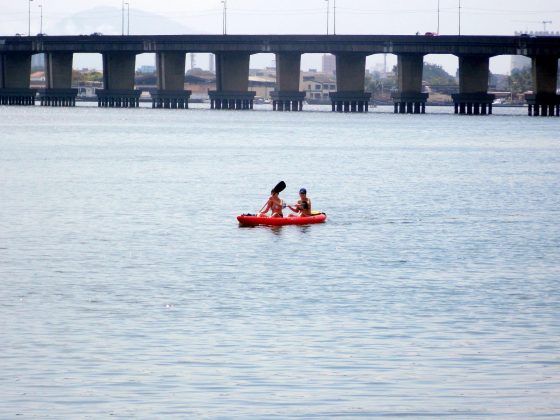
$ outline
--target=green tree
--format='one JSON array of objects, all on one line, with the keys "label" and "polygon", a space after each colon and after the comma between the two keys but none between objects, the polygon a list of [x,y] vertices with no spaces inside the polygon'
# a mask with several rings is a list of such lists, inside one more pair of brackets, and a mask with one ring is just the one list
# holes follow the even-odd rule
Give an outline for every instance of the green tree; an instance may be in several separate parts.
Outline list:
[{"label": "green tree", "polygon": [[73,70],[73,80],[77,82],[102,82],[103,80],[103,74],[100,72],[95,70],[83,71],[77,70]]},{"label": "green tree", "polygon": [[531,67],[525,67],[522,69],[516,69],[512,70],[509,80],[510,88],[513,93],[522,93],[532,89],[532,82]]},{"label": "green tree", "polygon": [[424,63],[423,70],[423,79],[427,84],[432,85],[439,85],[443,86],[456,85],[457,83],[456,79],[451,75],[444,70],[442,66],[434,64],[428,63]]},{"label": "green tree", "polygon": [[376,71],[372,73],[366,73],[365,80],[365,90],[368,92],[372,92],[376,97],[381,95],[385,96],[389,95],[391,90],[395,88],[395,76],[393,73],[389,73],[384,78],[380,72]]}]

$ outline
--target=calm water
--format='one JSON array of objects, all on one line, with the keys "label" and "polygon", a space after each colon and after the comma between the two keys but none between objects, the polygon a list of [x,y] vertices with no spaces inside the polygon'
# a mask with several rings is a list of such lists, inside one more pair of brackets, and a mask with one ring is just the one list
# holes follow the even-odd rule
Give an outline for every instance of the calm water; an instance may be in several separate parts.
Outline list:
[{"label": "calm water", "polygon": [[[560,417],[560,119],[524,117],[525,110],[499,110],[491,117],[462,117],[449,114],[450,109],[429,109],[429,116],[399,116],[380,108],[366,115],[339,115],[323,112],[300,113],[191,111],[16,108],[0,107],[0,417],[75,418],[134,417],[143,418],[406,417]],[[326,225],[276,228],[239,228],[234,216],[259,210],[273,185],[282,179],[289,185],[282,197],[293,203],[301,186],[306,186],[316,207],[329,213]]]}]

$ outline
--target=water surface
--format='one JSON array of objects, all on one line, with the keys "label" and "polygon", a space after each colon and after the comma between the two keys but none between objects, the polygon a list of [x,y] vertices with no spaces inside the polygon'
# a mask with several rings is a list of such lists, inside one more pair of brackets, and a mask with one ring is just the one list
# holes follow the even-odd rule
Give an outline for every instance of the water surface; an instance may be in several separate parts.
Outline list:
[{"label": "water surface", "polygon": [[[519,418],[560,416],[560,265],[560,139],[558,118],[527,118],[521,109],[495,109],[496,115],[485,117],[454,116],[448,108],[429,108],[427,115],[394,115],[385,107],[361,116],[309,110],[302,113],[251,112],[76,108],[70,109],[0,107],[0,413],[2,418],[205,417],[392,417]],[[235,215],[259,210],[273,185],[282,179],[288,183],[282,198],[293,203],[300,187],[306,186],[315,207],[328,213],[327,224],[278,228],[239,228]]]}]

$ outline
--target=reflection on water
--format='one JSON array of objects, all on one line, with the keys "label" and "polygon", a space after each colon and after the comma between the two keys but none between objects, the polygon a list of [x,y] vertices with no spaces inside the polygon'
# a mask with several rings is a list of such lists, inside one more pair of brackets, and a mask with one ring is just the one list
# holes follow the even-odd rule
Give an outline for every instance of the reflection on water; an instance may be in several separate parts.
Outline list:
[{"label": "reflection on water", "polygon": [[[496,110],[497,115],[479,118],[453,116],[448,108],[420,116],[401,116],[379,108],[367,115],[342,115],[316,111],[299,113],[124,110],[87,108],[61,109],[0,107],[0,308],[2,355],[0,359],[0,412],[4,418],[195,417],[437,417],[441,416],[515,418],[560,417],[559,334],[560,160],[557,119],[526,118],[521,110]],[[302,182],[311,190],[314,205],[329,214],[326,224],[239,229],[235,216],[254,209],[279,178],[287,182],[286,197],[295,197]]]}]

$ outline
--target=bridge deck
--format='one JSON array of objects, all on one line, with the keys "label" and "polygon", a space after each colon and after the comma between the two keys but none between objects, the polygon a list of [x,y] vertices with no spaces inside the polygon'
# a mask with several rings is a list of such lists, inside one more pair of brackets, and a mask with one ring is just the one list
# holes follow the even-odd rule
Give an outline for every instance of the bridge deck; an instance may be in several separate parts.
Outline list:
[{"label": "bridge deck", "polygon": [[460,55],[475,54],[491,56],[500,55],[541,55],[560,56],[560,37],[496,36],[443,36],[387,35],[215,35],[146,35],[124,36],[82,35],[78,36],[0,37],[0,52],[29,52],[34,53],[51,52],[99,53],[113,51],[125,51],[138,53],[172,51],[199,52],[234,52],[265,53],[288,52],[311,53],[359,53],[368,55],[377,53],[412,54],[449,54]]}]

